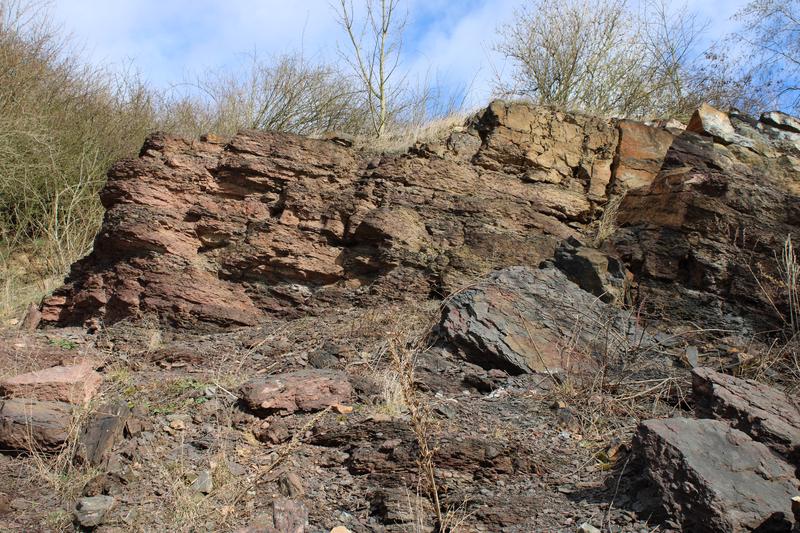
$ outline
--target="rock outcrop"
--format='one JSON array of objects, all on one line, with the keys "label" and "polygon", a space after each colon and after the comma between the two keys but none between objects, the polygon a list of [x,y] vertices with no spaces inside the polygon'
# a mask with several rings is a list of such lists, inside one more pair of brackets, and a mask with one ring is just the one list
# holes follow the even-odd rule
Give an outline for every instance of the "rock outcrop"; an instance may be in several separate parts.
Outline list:
[{"label": "rock outcrop", "polygon": [[611,121],[524,104],[496,101],[461,127],[436,140],[420,143],[402,155],[377,155],[335,142],[267,132],[242,132],[225,144],[211,136],[195,143],[156,133],[147,140],[138,158],[122,161],[112,168],[101,198],[108,212],[92,253],[75,265],[65,285],[42,303],[43,323],[78,324],[93,318],[110,323],[128,317],[157,316],[162,322],[187,327],[225,327],[257,324],[269,316],[301,316],[338,304],[359,305],[380,299],[414,299],[445,296],[495,268],[537,264],[552,257],[560,242],[572,237],[590,243],[610,196],[624,195],[613,231],[603,246],[624,262],[609,275],[629,269],[636,279],[636,301],[658,318],[688,320],[710,327],[760,329],[780,322],[781,301],[772,306],[763,281],[776,278],[775,253],[788,236],[796,236],[800,211],[800,135],[795,118],[772,112],[757,120],[703,106],[685,129],[661,128],[626,120]]},{"label": "rock outcrop", "polygon": [[629,191],[620,205],[617,221],[619,228],[610,238],[624,262],[635,275],[639,288],[639,298],[655,316],[694,321],[705,326],[731,329],[762,330],[780,323],[770,299],[787,316],[784,299],[776,295],[776,258],[788,237],[800,238],[800,183],[798,179],[800,144],[786,137],[768,121],[747,122],[704,106],[693,119],[686,132],[676,137],[670,146],[660,170],[651,185]]},{"label": "rock outcrop", "polygon": [[438,142],[419,146],[408,154],[373,156],[332,142],[276,133],[243,132],[224,145],[211,140],[191,142],[159,134],[149,137],[137,159],[124,160],[112,168],[101,199],[108,212],[92,254],[75,265],[66,285],[43,303],[44,322],[66,324],[98,317],[110,323],[125,317],[155,315],[174,325],[252,325],[268,314],[302,314],[331,302],[358,302],[373,296],[393,298],[426,298],[432,294],[445,294],[492,268],[522,264],[534,265],[551,256],[559,240],[586,232],[607,195],[618,132],[610,121],[517,104],[494,103],[467,127]]}]

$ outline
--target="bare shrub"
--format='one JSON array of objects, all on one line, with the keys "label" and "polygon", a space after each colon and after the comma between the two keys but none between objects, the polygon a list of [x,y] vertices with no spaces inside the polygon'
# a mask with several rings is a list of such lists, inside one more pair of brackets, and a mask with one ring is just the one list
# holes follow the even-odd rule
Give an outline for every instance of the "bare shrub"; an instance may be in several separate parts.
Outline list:
[{"label": "bare shrub", "polygon": [[254,129],[282,131],[306,135],[318,135],[327,131],[357,132],[363,129],[367,120],[367,113],[356,97],[358,89],[352,81],[335,67],[310,62],[301,54],[287,54],[266,62],[255,55],[251,56],[249,66],[242,72],[209,72],[192,82],[175,87],[160,106],[161,128],[189,137],[194,137],[209,132],[230,136],[241,129]]},{"label": "bare shrub", "polygon": [[383,136],[394,112],[401,93],[401,83],[395,83],[400,56],[405,19],[401,19],[398,14],[399,0],[366,0],[364,4],[365,14],[359,22],[352,1],[340,0],[336,10],[341,25],[347,34],[350,45],[350,53],[341,53],[342,58],[350,65],[360,86],[360,91],[369,113],[372,131],[378,138]]},{"label": "bare shrub", "polygon": [[[42,4],[10,0],[0,2],[0,177],[0,272],[2,285],[27,284],[63,273],[74,260],[87,253],[100,222],[102,210],[97,194],[112,162],[137,150],[153,121],[150,94],[135,76],[112,76],[107,72],[81,65],[66,39],[52,30]],[[10,263],[22,254],[35,259],[28,270],[28,280],[5,277],[13,269]],[[6,292],[23,294],[36,291],[9,288]]]}]

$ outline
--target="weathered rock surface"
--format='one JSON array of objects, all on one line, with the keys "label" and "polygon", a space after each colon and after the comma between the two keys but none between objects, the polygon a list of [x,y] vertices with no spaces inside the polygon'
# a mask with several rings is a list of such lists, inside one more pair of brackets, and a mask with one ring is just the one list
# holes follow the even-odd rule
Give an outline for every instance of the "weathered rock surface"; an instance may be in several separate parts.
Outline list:
[{"label": "weathered rock surface", "polygon": [[102,382],[102,376],[94,370],[90,364],[80,364],[65,366],[57,366],[12,377],[0,382],[0,395],[10,398],[24,398],[36,400],[63,402],[78,404],[86,403],[97,393]]},{"label": "weathered rock surface", "polygon": [[279,497],[272,502],[271,514],[261,516],[252,524],[245,528],[238,530],[238,533],[305,533],[308,520],[308,511],[305,505],[300,501]]},{"label": "weathered rock surface", "polygon": [[108,463],[109,454],[122,435],[130,416],[131,411],[126,402],[118,401],[100,406],[90,419],[79,440],[76,452],[76,457],[89,465],[97,467]]},{"label": "weathered rock surface", "polygon": [[74,512],[75,521],[81,526],[87,528],[93,528],[103,523],[106,515],[113,506],[115,502],[115,498],[111,496],[101,495],[96,496],[85,497],[78,500]]},{"label": "weathered rock surface", "polygon": [[563,242],[556,250],[553,261],[554,266],[565,273],[569,280],[578,285],[581,289],[598,297],[606,303],[624,303],[632,276],[619,259],[596,248],[587,246],[573,237]]},{"label": "weathered rock surface", "polygon": [[635,441],[645,463],[645,473],[657,488],[668,515],[686,531],[709,533],[723,531],[735,533],[749,531],[770,532],[791,531],[794,520],[791,508],[791,500],[800,488],[792,468],[773,454],[767,446],[751,439],[747,434],[732,428],[724,421],[675,418],[666,420],[650,420],[640,424]]},{"label": "weathered rock surface", "polygon": [[292,413],[297,411],[312,412],[339,405],[346,404],[351,400],[352,388],[346,375],[340,372],[314,369],[309,369],[261,378],[257,378],[242,385],[240,392],[242,401],[254,411]]},{"label": "weathered rock surface", "polygon": [[698,417],[722,419],[729,422],[731,426],[746,433],[755,440],[763,443],[791,462],[800,474],[800,409],[796,399],[783,392],[764,384],[751,380],[746,380],[720,373],[708,368],[695,368],[693,372],[693,391]]},{"label": "weathered rock surface", "polygon": [[[690,320],[705,326],[759,330],[781,323],[758,282],[777,276],[775,256],[788,236],[799,237],[800,205],[800,184],[791,148],[768,135],[774,128],[762,122],[752,124],[738,119],[732,122],[726,115],[706,110],[709,115],[688,129],[703,133],[686,132],[674,138],[658,175],[651,185],[630,191],[622,201],[617,220],[619,228],[611,239],[625,264],[635,275],[641,300],[654,315],[677,321]],[[738,136],[732,143],[716,143],[731,130]],[[745,146],[738,137],[751,141]],[[721,130],[714,125],[722,120]]]},{"label": "weathered rock surface", "polygon": [[43,303],[44,323],[79,323],[94,316],[110,323],[125,317],[153,314],[174,325],[250,325],[269,314],[298,315],[332,302],[360,302],[369,297],[414,298],[446,293],[493,267],[538,263],[551,255],[558,241],[583,231],[606,196],[618,133],[609,121],[520,104],[494,103],[465,129],[406,155],[377,157],[332,142],[269,132],[243,132],[227,143],[186,141],[156,133],[147,140],[138,159],[122,161],[113,167],[101,197],[107,213],[92,254],[75,265],[66,285]]},{"label": "weathered rock surface", "polygon": [[72,405],[61,402],[42,401],[23,399],[0,400],[0,448],[7,450],[29,450],[54,451],[60,448],[66,441],[70,434],[70,428],[72,420]]},{"label": "weathered rock surface", "polygon": [[[576,350],[567,344],[572,337],[587,353],[591,353],[595,344],[605,342],[607,328],[620,333],[607,340],[614,345],[628,339],[644,338],[626,314],[606,304],[596,297],[578,287],[561,271],[552,267],[537,269],[513,267],[494,272],[484,281],[454,296],[444,306],[439,327],[441,336],[466,359],[485,368],[498,368],[513,374],[532,372],[559,372]],[[577,357],[573,357],[572,364],[581,364]]]},{"label": "weathered rock surface", "polygon": [[214,138],[191,142],[156,133],[147,139],[139,157],[116,164],[101,195],[107,213],[92,254],[75,265],[65,285],[42,303],[43,323],[78,324],[95,317],[109,324],[123,318],[153,315],[172,325],[207,328],[257,324],[268,316],[301,316],[334,305],[364,305],[379,299],[414,299],[445,296],[492,269],[518,265],[536,265],[552,256],[559,242],[574,236],[588,243],[609,196],[627,191],[617,216],[618,230],[608,239],[638,283],[637,301],[658,317],[692,321],[710,327],[762,329],[780,322],[755,278],[776,277],[774,255],[788,234],[800,239],[797,229],[800,218],[800,139],[795,118],[768,112],[759,120],[702,106],[684,131],[650,126],[626,120],[614,122],[525,104],[496,101],[461,127],[438,139],[416,145],[404,155],[377,155],[357,150],[339,139],[317,140],[270,132],[243,132],[226,143]]},{"label": "weathered rock surface", "polygon": [[624,120],[619,122],[619,143],[614,163],[614,169],[615,187],[620,191],[649,186],[660,170],[667,152],[675,136],[667,130],[646,125],[635,121]]}]

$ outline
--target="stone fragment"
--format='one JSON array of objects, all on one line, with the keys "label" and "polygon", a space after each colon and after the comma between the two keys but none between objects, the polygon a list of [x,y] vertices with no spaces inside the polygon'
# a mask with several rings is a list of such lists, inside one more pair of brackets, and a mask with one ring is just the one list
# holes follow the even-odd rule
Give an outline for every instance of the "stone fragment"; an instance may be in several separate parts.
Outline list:
[{"label": "stone fragment", "polygon": [[670,518],[680,524],[683,530],[704,533],[723,531],[735,533],[749,531],[771,532],[790,531],[793,522],[790,501],[800,488],[792,468],[773,454],[766,445],[753,441],[747,434],[730,427],[723,421],[676,418],[664,420],[648,420],[639,425],[634,445],[643,460],[645,473],[654,485]]},{"label": "stone fragment", "polygon": [[211,472],[207,470],[204,470],[199,473],[197,477],[192,483],[191,488],[195,491],[204,494],[208,494],[212,492],[213,488],[213,478]]},{"label": "stone fragment", "polygon": [[37,305],[31,303],[28,308],[24,317],[21,323],[20,328],[26,331],[34,331],[39,325],[42,319],[42,314]]},{"label": "stone fragment", "polygon": [[771,112],[763,113],[760,118],[760,122],[794,133],[800,133],[800,120],[784,113],[775,111]]},{"label": "stone fragment", "polygon": [[90,364],[80,364],[65,366],[57,366],[12,377],[0,382],[0,395],[10,398],[23,398],[46,401],[54,401],[78,404],[86,403],[97,393],[102,382],[102,376],[94,370]]},{"label": "stone fragment", "polygon": [[284,473],[284,474],[277,480],[282,494],[290,498],[297,498],[302,496],[305,492],[302,481],[298,475],[293,472]]},{"label": "stone fragment", "polygon": [[616,157],[614,161],[614,177],[615,189],[626,190],[649,186],[658,174],[660,170],[667,152],[672,143],[674,135],[665,129],[653,127],[637,122],[629,120],[621,120],[619,124],[620,137]]},{"label": "stone fragment", "polygon": [[23,399],[0,400],[0,448],[7,450],[48,451],[58,450],[66,441],[70,434],[73,407],[69,404],[61,402],[54,402]]},{"label": "stone fragment", "polygon": [[582,523],[578,529],[578,533],[601,533],[601,530],[594,526],[588,523]]},{"label": "stone fragment", "polygon": [[78,500],[74,512],[75,521],[81,526],[87,528],[93,528],[102,524],[108,512],[113,506],[115,502],[115,497],[103,495],[98,496],[84,497]]},{"label": "stone fragment", "polygon": [[721,141],[729,143],[737,141],[737,135],[728,115],[728,114],[721,111],[709,105],[704,103],[693,114],[686,128],[686,131],[709,135]]},{"label": "stone fragment", "polygon": [[100,466],[108,463],[110,452],[122,436],[131,413],[126,401],[119,401],[105,404],[98,408],[91,418],[80,438],[76,454],[77,458],[92,466]]},{"label": "stone fragment", "polygon": [[280,497],[273,500],[271,512],[257,517],[251,525],[237,531],[237,533],[305,533],[308,520],[308,511],[305,505],[301,501]]},{"label": "stone fragment", "polygon": [[297,411],[308,412],[318,411],[326,408],[348,403],[352,395],[352,388],[345,374],[335,371],[315,369],[309,369],[254,379],[244,384],[240,389],[240,397],[247,406],[255,411],[293,413]]}]

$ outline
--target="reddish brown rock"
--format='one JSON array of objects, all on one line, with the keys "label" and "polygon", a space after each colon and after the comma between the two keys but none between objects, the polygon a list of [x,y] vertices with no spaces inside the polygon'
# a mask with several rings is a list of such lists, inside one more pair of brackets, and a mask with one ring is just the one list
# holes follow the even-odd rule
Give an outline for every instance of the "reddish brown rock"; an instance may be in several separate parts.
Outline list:
[{"label": "reddish brown rock", "polygon": [[102,382],[102,376],[94,370],[89,363],[53,367],[12,377],[0,382],[0,395],[10,398],[23,398],[47,401],[53,401],[80,404],[87,402],[97,393]]},{"label": "reddish brown rock", "polygon": [[255,379],[244,384],[240,390],[240,396],[247,406],[256,411],[291,413],[298,411],[308,412],[320,410],[349,402],[352,394],[352,388],[345,374],[334,371],[312,369],[314,370],[304,370]]},{"label": "reddish brown rock", "polygon": [[0,400],[0,449],[7,450],[50,451],[58,450],[66,441],[70,435],[72,416],[72,405],[63,402],[41,401],[25,399]]},{"label": "reddish brown rock", "polygon": [[765,444],[792,463],[800,471],[800,407],[794,398],[778,390],[753,380],[746,380],[720,373],[708,368],[695,368],[692,373],[697,416],[726,420],[735,428],[746,433],[755,440]]},{"label": "reddish brown rock", "polygon": [[101,196],[107,214],[91,254],[74,266],[65,286],[43,302],[44,323],[81,324],[89,318],[100,318],[107,324],[128,317],[154,315],[175,326],[224,327],[255,324],[269,315],[300,315],[334,303],[361,304],[370,298],[413,299],[456,290],[464,281],[495,267],[537,263],[551,255],[558,241],[581,232],[592,219],[597,204],[605,201],[604,188],[611,180],[611,161],[616,149],[617,130],[610,121],[526,105],[497,102],[450,136],[397,156],[369,154],[336,142],[270,132],[243,132],[225,144],[207,141],[189,142],[158,133],[149,137],[138,158],[115,164]]},{"label": "reddish brown rock", "polygon": [[725,113],[707,104],[702,104],[694,113],[686,127],[686,131],[708,135],[712,136],[721,141],[731,142],[735,140],[736,133],[727,113]]},{"label": "reddish brown rock", "polygon": [[614,164],[615,187],[621,190],[626,190],[649,186],[658,174],[661,168],[665,156],[674,138],[673,134],[665,129],[648,126],[638,122],[623,119],[619,124],[619,142]]}]

